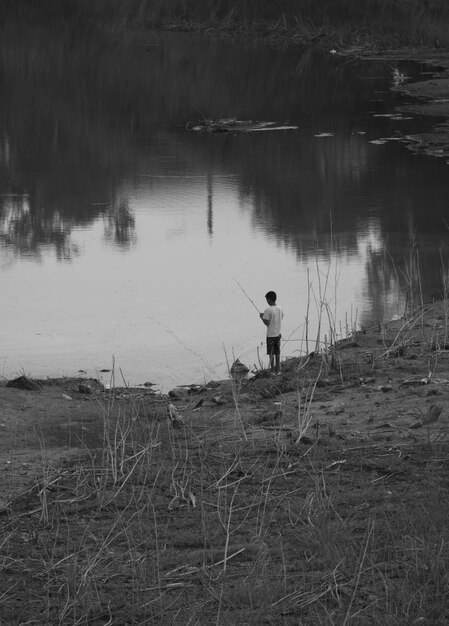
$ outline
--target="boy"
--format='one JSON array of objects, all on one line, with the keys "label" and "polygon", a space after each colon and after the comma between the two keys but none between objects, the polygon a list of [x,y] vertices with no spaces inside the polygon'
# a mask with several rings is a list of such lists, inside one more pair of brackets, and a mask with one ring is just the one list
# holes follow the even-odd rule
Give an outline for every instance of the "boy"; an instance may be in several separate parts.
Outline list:
[{"label": "boy", "polygon": [[280,351],[281,329],[281,322],[283,318],[283,312],[281,308],[276,305],[277,296],[274,291],[269,291],[265,296],[268,306],[263,313],[260,313],[260,317],[265,325],[267,326],[267,337],[266,341],[267,345],[267,352],[270,362],[271,373],[280,374]]}]

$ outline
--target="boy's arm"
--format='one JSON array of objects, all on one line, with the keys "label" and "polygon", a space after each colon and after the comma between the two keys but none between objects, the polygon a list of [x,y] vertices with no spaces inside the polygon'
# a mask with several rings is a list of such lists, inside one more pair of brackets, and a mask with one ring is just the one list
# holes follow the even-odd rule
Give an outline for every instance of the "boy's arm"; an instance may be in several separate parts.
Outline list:
[{"label": "boy's arm", "polygon": [[265,312],[259,314],[261,319],[264,324],[264,325],[268,326],[269,324],[269,320],[268,320],[264,318]]}]

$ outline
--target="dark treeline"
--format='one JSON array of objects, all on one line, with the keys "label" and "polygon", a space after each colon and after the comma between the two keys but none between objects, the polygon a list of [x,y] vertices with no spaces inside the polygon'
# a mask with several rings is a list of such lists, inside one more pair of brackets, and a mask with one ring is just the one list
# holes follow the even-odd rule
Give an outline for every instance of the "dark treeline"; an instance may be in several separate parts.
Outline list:
[{"label": "dark treeline", "polygon": [[445,0],[279,0],[171,0],[68,0],[3,0],[0,7],[0,17],[14,16],[24,20],[55,19],[87,19],[120,24],[138,24],[149,27],[169,25],[195,29],[208,28],[224,29],[249,36],[252,31],[260,35],[267,34],[266,30],[260,30],[260,24],[264,23],[271,35],[275,31],[278,36],[287,38],[293,34],[314,37],[328,35],[343,42],[354,41],[361,42],[374,38],[398,43],[432,44],[449,45],[449,6]]}]

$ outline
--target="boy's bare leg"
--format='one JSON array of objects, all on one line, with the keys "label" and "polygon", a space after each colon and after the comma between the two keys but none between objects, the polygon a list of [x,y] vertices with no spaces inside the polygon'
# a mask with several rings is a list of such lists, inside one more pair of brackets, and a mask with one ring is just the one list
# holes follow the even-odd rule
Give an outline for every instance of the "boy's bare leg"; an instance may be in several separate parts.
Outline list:
[{"label": "boy's bare leg", "polygon": [[280,355],[276,355],[275,360],[275,371],[276,373],[280,373]]}]

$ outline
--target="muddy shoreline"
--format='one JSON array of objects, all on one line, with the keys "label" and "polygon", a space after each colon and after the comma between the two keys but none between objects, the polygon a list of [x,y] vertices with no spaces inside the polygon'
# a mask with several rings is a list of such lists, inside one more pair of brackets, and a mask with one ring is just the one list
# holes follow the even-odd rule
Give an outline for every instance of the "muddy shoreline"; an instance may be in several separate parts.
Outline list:
[{"label": "muddy shoreline", "polygon": [[[102,417],[107,408],[115,417],[126,411],[135,411],[140,418],[171,426],[170,404],[174,408],[181,428],[194,427],[198,421],[234,425],[237,413],[242,427],[257,438],[271,429],[284,439],[299,442],[303,434],[309,443],[330,439],[357,442],[361,445],[380,440],[396,445],[408,445],[426,442],[426,430],[418,424],[432,402],[449,406],[449,302],[443,301],[428,305],[422,310],[388,323],[374,325],[340,341],[326,353],[284,359],[280,376],[271,376],[268,370],[250,371],[243,380],[212,380],[205,384],[184,384],[162,395],[150,387],[125,387],[105,388],[99,380],[83,377],[32,379],[21,377],[0,383],[0,469],[4,479],[11,475],[11,469],[28,454],[31,467],[36,459],[40,462],[43,446],[50,456],[60,457],[81,447],[96,448],[102,445],[104,424]],[[302,400],[306,402],[312,420],[303,432],[298,431],[298,414]],[[449,417],[444,410],[433,434],[449,433]],[[17,485],[1,497],[11,500],[17,495]]]}]

